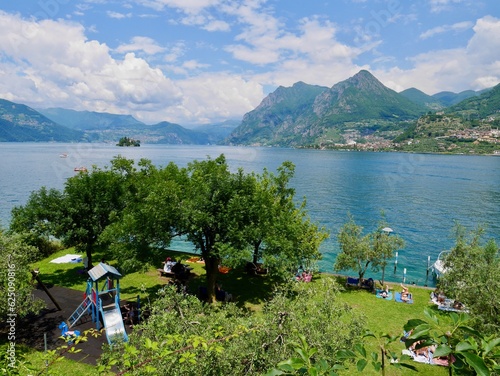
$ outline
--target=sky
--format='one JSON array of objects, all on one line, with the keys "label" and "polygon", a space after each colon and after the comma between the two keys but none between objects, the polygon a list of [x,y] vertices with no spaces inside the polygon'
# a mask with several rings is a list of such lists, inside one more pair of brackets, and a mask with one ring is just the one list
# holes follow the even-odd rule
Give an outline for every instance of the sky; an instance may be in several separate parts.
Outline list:
[{"label": "sky", "polygon": [[289,87],[298,81],[329,87],[354,75],[362,69],[368,70],[386,86],[399,92],[412,86],[430,95],[443,91],[481,90],[500,83],[500,4],[498,0],[306,0],[23,0],[0,2],[0,98],[38,108],[53,107],[131,115],[147,124],[168,121],[189,127],[232,119],[241,120],[244,114],[254,109],[269,94],[280,86]]}]

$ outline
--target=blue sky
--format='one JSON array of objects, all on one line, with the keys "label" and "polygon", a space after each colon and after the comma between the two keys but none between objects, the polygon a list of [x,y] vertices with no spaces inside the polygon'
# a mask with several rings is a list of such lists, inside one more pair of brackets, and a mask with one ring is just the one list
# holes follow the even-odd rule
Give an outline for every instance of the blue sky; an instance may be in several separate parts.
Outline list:
[{"label": "blue sky", "polygon": [[61,107],[70,109],[129,114],[151,125],[164,120],[187,126],[240,118],[247,112],[255,108],[265,96],[280,86],[290,86],[298,81],[330,87],[366,68],[387,86],[397,91],[415,87],[431,95],[441,91],[479,90],[500,83],[500,5],[497,0],[340,0],[334,1],[302,0],[36,0],[0,2],[0,98],[26,104],[36,108]]}]

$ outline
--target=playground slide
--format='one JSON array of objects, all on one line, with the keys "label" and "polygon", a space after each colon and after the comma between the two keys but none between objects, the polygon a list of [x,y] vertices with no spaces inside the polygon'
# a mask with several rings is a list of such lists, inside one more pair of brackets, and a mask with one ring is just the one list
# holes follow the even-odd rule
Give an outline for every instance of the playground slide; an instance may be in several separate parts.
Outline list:
[{"label": "playground slide", "polygon": [[121,313],[120,308],[117,303],[113,308],[102,311],[103,323],[106,330],[106,334],[109,344],[116,340],[120,340],[124,342],[128,342],[128,337],[125,329]]}]

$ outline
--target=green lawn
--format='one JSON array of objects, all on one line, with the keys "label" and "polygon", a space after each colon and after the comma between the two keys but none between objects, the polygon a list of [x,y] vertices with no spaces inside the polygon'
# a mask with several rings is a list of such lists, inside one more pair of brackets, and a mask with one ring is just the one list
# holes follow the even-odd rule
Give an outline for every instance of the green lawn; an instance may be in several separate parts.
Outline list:
[{"label": "green lawn", "polygon": [[[410,287],[410,291],[413,295],[414,304],[397,303],[394,299],[388,301],[377,298],[366,290],[360,290],[349,288],[340,294],[340,299],[364,315],[369,330],[376,333],[387,333],[398,336],[403,334],[403,325],[411,318],[424,318],[423,311],[429,304],[430,289]],[[242,269],[235,269],[226,274],[221,274],[219,280],[225,290],[230,292],[239,306],[258,312],[265,300],[271,297],[272,287],[275,282],[271,277],[265,276],[248,277]],[[73,249],[61,251],[37,263],[33,266],[39,269],[42,281],[48,285],[57,285],[84,291],[86,286],[86,278],[81,274],[82,264],[54,264],[49,261],[67,253],[75,253]],[[124,275],[120,282],[122,300],[134,300],[139,295],[142,301],[153,300],[158,290],[168,282],[168,278],[160,277],[156,269],[163,265],[149,267],[146,272],[137,272]],[[195,277],[190,281],[189,290],[193,293],[197,291],[198,286],[204,284],[204,265],[199,263],[191,263]],[[418,375],[447,375],[445,367],[432,366],[414,363],[418,370]],[[191,255],[174,252],[167,254],[184,263]],[[400,371],[390,367],[386,375],[415,374],[409,370]],[[344,283],[344,278],[323,274],[315,276],[312,283],[319,278],[337,278],[340,284]],[[377,343],[371,339],[367,339],[367,350],[372,351],[378,351]],[[404,347],[402,343],[398,342],[391,345],[391,348],[399,354]],[[57,367],[63,367],[63,374],[65,365],[71,368],[73,362],[67,360]],[[367,367],[363,374],[370,375],[380,374]],[[40,356],[31,354],[30,358],[34,362],[40,363]],[[82,370],[75,374],[85,374],[86,365],[78,365]],[[390,285],[396,292],[401,289],[398,284]],[[95,260],[99,260],[101,256],[96,254]],[[113,260],[109,260],[110,264],[116,266]],[[350,371],[345,374],[351,374],[356,372]],[[89,368],[90,375],[92,367]]]}]

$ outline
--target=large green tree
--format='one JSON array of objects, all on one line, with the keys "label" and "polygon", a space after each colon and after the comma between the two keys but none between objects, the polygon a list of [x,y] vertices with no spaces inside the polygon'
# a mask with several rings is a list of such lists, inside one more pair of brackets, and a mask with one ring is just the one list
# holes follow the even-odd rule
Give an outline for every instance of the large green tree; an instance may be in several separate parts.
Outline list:
[{"label": "large green tree", "polygon": [[244,196],[248,176],[242,173],[231,173],[223,155],[213,159],[192,162],[186,167],[187,178],[183,185],[183,195],[178,208],[180,214],[177,226],[180,233],[184,234],[199,250],[205,262],[208,299],[215,302],[215,291],[219,266],[225,258],[232,258],[242,242],[237,237],[238,229],[246,224],[234,220],[229,209],[231,202],[240,200],[241,196]]},{"label": "large green tree", "polygon": [[230,213],[237,222],[245,224],[237,228],[244,247],[250,247],[251,256],[253,263],[263,262],[266,266],[272,267],[273,272],[289,277],[290,270],[305,264],[310,266],[321,257],[319,247],[328,234],[311,221],[306,212],[306,203],[305,198],[298,206],[295,199],[295,190],[289,186],[295,167],[291,162],[286,161],[277,170],[276,175],[266,169],[259,175],[253,174],[247,178],[247,189],[240,195],[239,200],[232,200],[230,207]]},{"label": "large green tree", "polygon": [[37,192],[32,193],[26,205],[14,208],[12,212],[11,230],[18,232],[34,232],[44,235],[51,235],[59,239],[67,246],[73,246],[85,252],[88,259],[88,265],[92,267],[92,256],[99,241],[100,236],[106,227],[118,219],[126,203],[124,199],[124,182],[130,169],[130,162],[118,157],[113,163],[112,168],[101,169],[94,167],[90,172],[81,172],[67,180],[63,191],[41,189]]},{"label": "large green tree", "polygon": [[179,207],[183,194],[183,186],[186,180],[186,172],[178,168],[174,163],[169,163],[165,168],[157,168],[149,160],[139,160],[138,168],[130,171],[125,190],[125,197],[126,205],[121,214],[120,220],[113,223],[104,231],[103,238],[111,244],[111,249],[115,257],[120,263],[122,270],[132,270],[157,261],[160,255],[170,244],[173,237],[180,235],[179,222],[180,211]]},{"label": "large green tree", "polygon": [[438,285],[450,298],[459,300],[467,306],[476,325],[486,333],[493,333],[500,334],[500,254],[498,246],[494,240],[483,241],[483,230],[479,228],[469,233],[463,226],[456,225],[456,243],[444,260],[446,271],[440,279]]},{"label": "large green tree", "polygon": [[384,270],[388,259],[391,258],[394,252],[404,246],[404,241],[399,237],[395,235],[391,235],[387,232],[381,231],[386,222],[382,223],[375,232],[363,235],[363,228],[355,223],[354,219],[350,217],[349,222],[343,225],[338,235],[338,240],[341,251],[337,256],[334,266],[335,271],[349,270],[349,269],[357,271],[359,278],[359,284],[360,286],[368,268],[377,273],[382,268]]}]

